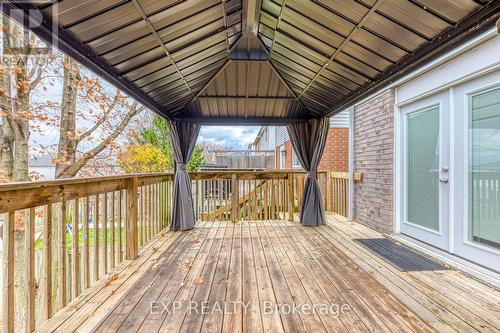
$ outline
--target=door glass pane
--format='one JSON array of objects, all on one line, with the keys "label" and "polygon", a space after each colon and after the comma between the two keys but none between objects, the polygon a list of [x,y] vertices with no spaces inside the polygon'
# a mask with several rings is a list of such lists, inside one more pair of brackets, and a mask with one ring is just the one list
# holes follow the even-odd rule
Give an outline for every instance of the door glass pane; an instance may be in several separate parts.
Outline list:
[{"label": "door glass pane", "polygon": [[407,117],[407,141],[406,170],[407,184],[406,188],[407,206],[406,217],[408,222],[437,231],[439,231],[439,183],[438,179],[439,173],[439,107],[432,107],[432,108],[408,114]]},{"label": "door glass pane", "polygon": [[500,248],[500,131],[500,89],[473,96],[469,101],[469,229],[469,239],[490,246]]}]

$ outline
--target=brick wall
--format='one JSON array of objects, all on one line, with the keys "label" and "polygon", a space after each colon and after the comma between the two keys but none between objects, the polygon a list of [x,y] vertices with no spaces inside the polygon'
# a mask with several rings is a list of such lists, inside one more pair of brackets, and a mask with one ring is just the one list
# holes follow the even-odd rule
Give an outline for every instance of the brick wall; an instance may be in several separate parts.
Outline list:
[{"label": "brick wall", "polygon": [[[330,128],[324,152],[318,170],[321,171],[333,171],[348,172],[348,158],[349,150],[348,152],[349,128]],[[290,139],[284,142],[286,154],[285,161],[285,169],[291,169],[293,161],[292,158],[292,153],[293,149]]]},{"label": "brick wall", "polygon": [[349,128],[330,128],[328,134],[324,152],[318,168],[318,170],[323,171],[333,171],[348,172],[348,160],[349,150],[348,146],[349,140]]},{"label": "brick wall", "polygon": [[394,151],[393,143],[394,135],[394,95],[393,90],[389,90],[354,108],[354,171],[363,173],[363,182],[355,183],[354,196],[354,218],[359,222],[380,231],[390,233],[394,231],[393,218],[393,191],[394,177],[393,173]]}]

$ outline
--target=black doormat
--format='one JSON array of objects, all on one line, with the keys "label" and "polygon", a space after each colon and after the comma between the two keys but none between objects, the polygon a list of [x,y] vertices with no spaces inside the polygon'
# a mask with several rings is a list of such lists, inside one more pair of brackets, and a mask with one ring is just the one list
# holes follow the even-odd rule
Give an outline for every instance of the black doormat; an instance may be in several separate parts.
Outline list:
[{"label": "black doormat", "polygon": [[447,267],[433,260],[418,253],[407,247],[387,238],[373,238],[369,239],[353,239],[383,259],[391,264],[400,271],[419,271],[442,270],[448,269]]}]

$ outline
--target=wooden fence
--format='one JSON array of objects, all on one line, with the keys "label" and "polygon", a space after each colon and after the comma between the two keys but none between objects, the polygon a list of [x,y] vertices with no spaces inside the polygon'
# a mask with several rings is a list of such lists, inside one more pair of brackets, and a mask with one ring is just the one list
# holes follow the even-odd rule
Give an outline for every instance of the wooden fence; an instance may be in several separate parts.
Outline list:
[{"label": "wooden fence", "polygon": [[[172,174],[164,173],[61,180],[0,185],[0,217],[3,221],[3,278],[2,327],[5,332],[32,331],[87,289],[100,281],[112,281],[114,268],[127,259],[134,260],[144,246],[167,227],[171,215],[173,178]],[[287,171],[259,172],[238,171],[192,172],[193,201],[197,219],[227,221],[250,220],[292,219],[301,202],[306,176],[305,172]],[[347,174],[319,172],[318,176],[326,210],[345,215],[347,211]],[[354,178],[360,181],[361,175],[355,174]]]}]

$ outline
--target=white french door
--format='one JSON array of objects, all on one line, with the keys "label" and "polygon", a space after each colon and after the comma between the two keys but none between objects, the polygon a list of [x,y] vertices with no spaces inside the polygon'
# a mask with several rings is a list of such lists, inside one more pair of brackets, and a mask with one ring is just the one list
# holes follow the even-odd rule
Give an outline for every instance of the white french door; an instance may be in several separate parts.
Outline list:
[{"label": "white french door", "polygon": [[500,272],[500,71],[496,71],[456,86],[445,91],[400,107],[400,124],[399,142],[400,152],[399,201],[401,205],[398,212],[400,232],[419,240],[493,270]]},{"label": "white french door", "polygon": [[402,193],[403,199],[401,232],[415,238],[445,250],[449,249],[449,130],[448,94],[442,93],[416,102],[402,108],[402,127],[403,149],[402,163],[403,169],[403,186]]},{"label": "white french door", "polygon": [[500,72],[497,71],[461,85],[455,88],[453,96],[456,127],[455,134],[455,162],[456,166],[455,189],[455,211],[453,241],[454,253],[481,265],[500,272]]}]

